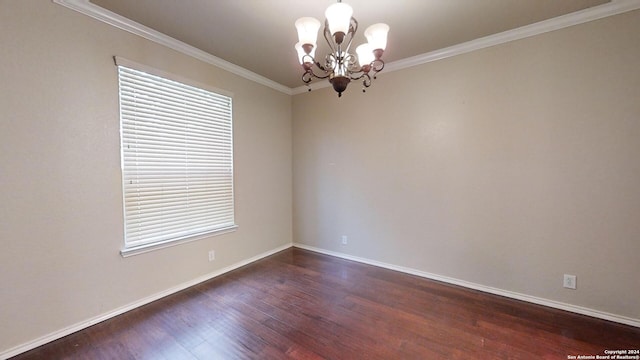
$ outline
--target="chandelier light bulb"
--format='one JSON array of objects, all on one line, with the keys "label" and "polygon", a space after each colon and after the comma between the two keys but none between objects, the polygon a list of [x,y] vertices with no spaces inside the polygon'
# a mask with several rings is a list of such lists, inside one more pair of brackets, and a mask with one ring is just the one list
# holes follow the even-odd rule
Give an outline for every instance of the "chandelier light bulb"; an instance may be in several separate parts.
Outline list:
[{"label": "chandelier light bulb", "polygon": [[375,60],[375,57],[371,45],[367,43],[359,45],[356,49],[356,52],[360,66],[363,66],[368,65]]},{"label": "chandelier light bulb", "polygon": [[336,3],[327,7],[325,14],[329,27],[331,35],[335,36],[335,34],[340,32],[344,34],[348,33],[351,21],[353,10],[351,6],[347,4],[343,3]]},{"label": "chandelier light bulb", "polygon": [[389,29],[389,25],[382,23],[378,23],[370,26],[366,29],[364,34],[373,50],[382,49],[380,50],[385,50],[387,42],[387,36]]},{"label": "chandelier light bulb", "polygon": [[295,26],[297,30],[298,34],[299,42],[302,44],[316,44],[317,37],[318,31],[321,25],[320,21],[312,17],[302,17],[295,22]]}]

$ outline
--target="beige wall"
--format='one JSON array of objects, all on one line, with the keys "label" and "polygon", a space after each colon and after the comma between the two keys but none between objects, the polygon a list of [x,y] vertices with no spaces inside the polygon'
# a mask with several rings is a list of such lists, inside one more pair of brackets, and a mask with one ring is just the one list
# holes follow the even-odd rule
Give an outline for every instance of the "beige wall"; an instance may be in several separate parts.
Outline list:
[{"label": "beige wall", "polygon": [[[0,353],[135,302],[243,260],[290,243],[292,239],[300,243],[520,293],[639,319],[640,189],[640,70],[640,15],[637,11],[381,76],[364,96],[355,83],[340,100],[329,88],[292,98],[44,0],[0,1],[0,271]],[[116,68],[111,56],[117,55],[234,93],[235,187],[238,231],[125,259],[118,254],[123,242]],[[561,289],[562,273],[578,274],[578,291]],[[206,261],[209,249],[216,249],[216,262]],[[338,244],[342,234],[350,236],[348,246]]]},{"label": "beige wall", "polygon": [[[291,242],[291,97],[183,55],[45,0],[0,0],[0,325],[0,354],[18,346],[184,283]],[[128,258],[121,258],[119,251],[123,244],[122,198],[121,194],[117,71],[112,59],[114,54],[189,78],[233,93],[234,115],[236,219],[239,229],[235,232]],[[216,260],[210,263],[206,253],[215,248]]]},{"label": "beige wall", "polygon": [[[640,320],[640,120],[640,10],[404,70],[381,75],[365,95],[355,83],[339,100],[330,88],[293,96],[294,242],[540,298],[571,304]],[[578,290],[562,289],[563,273],[578,275]],[[349,245],[340,245],[340,235],[348,235]]]}]

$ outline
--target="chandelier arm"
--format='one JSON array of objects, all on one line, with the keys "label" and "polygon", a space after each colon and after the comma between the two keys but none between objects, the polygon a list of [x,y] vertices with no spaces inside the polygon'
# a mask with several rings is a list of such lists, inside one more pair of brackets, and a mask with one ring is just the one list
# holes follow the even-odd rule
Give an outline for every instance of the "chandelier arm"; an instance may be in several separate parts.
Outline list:
[{"label": "chandelier arm", "polygon": [[329,77],[330,75],[331,74],[327,72],[326,71],[324,75],[318,75],[311,70],[308,73],[315,78],[320,79],[325,79]]},{"label": "chandelier arm", "polygon": [[[328,72],[327,67],[326,67],[321,64],[316,60],[312,57],[310,63],[314,63],[312,64],[314,65],[323,72],[327,73]],[[308,68],[313,68],[313,66],[311,65],[309,65]],[[305,68],[306,70],[306,67]]]},{"label": "chandelier arm", "polygon": [[380,59],[376,59],[371,63],[371,67],[374,72],[374,74],[379,72],[383,70],[385,65],[385,63],[384,61]]},{"label": "chandelier arm", "polygon": [[361,72],[362,68],[357,66],[358,59],[356,55],[349,53],[348,52],[344,59],[349,74],[354,73]]},{"label": "chandelier arm", "polygon": [[[318,63],[317,64],[316,62],[315,67],[312,64],[305,68],[305,73],[303,77],[308,74],[309,77],[314,78],[321,79],[325,79],[329,77],[331,72],[327,70]],[[322,72],[321,74],[317,74],[314,70],[314,69],[318,69]]]},{"label": "chandelier arm", "polygon": [[307,71],[303,73],[302,77],[302,81],[306,84],[308,85],[313,79],[312,75],[314,75],[311,72]]},{"label": "chandelier arm", "polygon": [[[363,75],[364,79],[363,81],[363,85],[366,89],[367,88],[371,85],[371,78],[368,73]],[[363,89],[364,92],[364,87]]]},{"label": "chandelier arm", "polygon": [[334,53],[338,50],[336,48],[337,44],[334,41],[331,35],[329,28],[328,20],[325,19],[325,24],[323,34],[326,41],[330,48],[332,53]]},{"label": "chandelier arm", "polygon": [[324,75],[319,75],[315,74],[312,70],[309,70],[302,74],[302,80],[305,84],[309,84],[314,78],[317,79],[325,79],[329,77],[330,76],[329,72]]},{"label": "chandelier arm", "polygon": [[[326,68],[321,65],[315,58],[308,54],[307,54],[302,57],[303,65],[306,71],[307,70],[313,67],[313,65],[317,66],[318,68],[324,72],[327,72]],[[305,65],[307,64],[314,64],[312,65]]]},{"label": "chandelier arm", "polygon": [[314,65],[323,72],[327,73],[328,71],[326,67],[322,65],[318,62],[317,63],[316,61]]},{"label": "chandelier arm", "polygon": [[350,25],[349,28],[348,33],[347,35],[349,39],[347,43],[347,45],[344,51],[347,53],[349,52],[353,39],[358,28],[358,24],[357,20],[353,17],[351,17]]},{"label": "chandelier arm", "polygon": [[349,76],[351,80],[358,80],[368,75],[364,73],[361,73],[356,76],[352,73],[350,73]]},{"label": "chandelier arm", "polygon": [[[329,75],[329,71],[310,55],[306,53],[302,58],[304,64],[303,67],[305,71],[303,75],[303,82],[307,83],[311,81],[312,78],[316,78],[321,79],[327,78]],[[314,71],[314,65],[325,75],[317,75]],[[310,80],[305,80],[307,78]],[[308,73],[308,78],[307,76]]]}]

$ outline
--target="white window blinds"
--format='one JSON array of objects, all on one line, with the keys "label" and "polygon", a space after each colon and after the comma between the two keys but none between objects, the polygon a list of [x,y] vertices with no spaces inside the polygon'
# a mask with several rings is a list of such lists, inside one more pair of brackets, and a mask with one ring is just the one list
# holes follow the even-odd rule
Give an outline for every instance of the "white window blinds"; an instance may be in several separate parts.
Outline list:
[{"label": "white window blinds", "polygon": [[123,66],[118,64],[120,104],[125,231],[125,249],[147,247],[185,239],[234,227],[232,120],[232,101],[229,97]]}]

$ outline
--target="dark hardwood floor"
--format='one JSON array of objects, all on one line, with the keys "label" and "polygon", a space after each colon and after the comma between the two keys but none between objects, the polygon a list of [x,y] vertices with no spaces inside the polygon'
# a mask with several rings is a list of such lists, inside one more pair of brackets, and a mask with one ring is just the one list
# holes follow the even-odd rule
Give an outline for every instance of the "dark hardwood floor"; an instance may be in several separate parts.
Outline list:
[{"label": "dark hardwood floor", "polygon": [[466,289],[299,249],[293,248],[277,254],[15,357],[15,360],[38,359],[393,359],[568,359],[569,355],[604,355],[606,350],[640,349],[640,329]]}]

